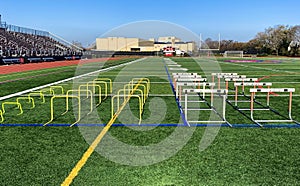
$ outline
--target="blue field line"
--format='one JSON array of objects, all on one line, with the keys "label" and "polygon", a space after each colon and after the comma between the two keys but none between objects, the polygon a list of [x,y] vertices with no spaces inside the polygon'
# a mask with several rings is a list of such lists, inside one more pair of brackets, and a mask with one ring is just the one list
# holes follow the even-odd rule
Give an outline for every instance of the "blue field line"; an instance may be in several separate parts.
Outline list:
[{"label": "blue field line", "polygon": [[[255,124],[232,124],[232,127],[230,127],[226,124],[190,124],[190,127],[215,127],[236,128],[300,128],[300,125],[296,124],[266,124],[261,127]],[[166,123],[162,124],[114,124],[111,126],[116,127],[187,127],[187,126],[183,124],[169,123]],[[44,128],[44,124],[0,124],[0,127],[43,127]],[[103,127],[107,124],[75,124],[74,127]],[[70,127],[70,124],[49,124],[45,126],[46,127]]]},{"label": "blue field line", "polygon": [[179,100],[176,96],[176,94],[172,79],[168,70],[167,66],[165,64],[166,74],[167,72],[169,82],[172,89],[172,91],[176,100],[177,105],[182,119],[183,123],[185,126],[189,126],[189,125],[186,118],[185,119],[185,115],[182,109],[182,108],[181,104]]}]

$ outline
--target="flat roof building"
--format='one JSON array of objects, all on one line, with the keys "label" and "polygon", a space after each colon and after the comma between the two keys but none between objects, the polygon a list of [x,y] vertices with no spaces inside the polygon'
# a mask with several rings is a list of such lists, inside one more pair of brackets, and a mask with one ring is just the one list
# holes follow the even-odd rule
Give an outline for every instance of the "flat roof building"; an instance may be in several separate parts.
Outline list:
[{"label": "flat roof building", "polygon": [[195,52],[196,48],[196,45],[194,41],[186,42],[181,41],[180,39],[174,36],[168,36],[164,37],[159,37],[157,41],[153,38],[146,40],[138,38],[113,37],[101,38],[97,38],[96,41],[96,50],[101,51],[116,51],[137,52],[162,51],[164,47],[172,46],[178,49],[186,52],[191,53]]}]

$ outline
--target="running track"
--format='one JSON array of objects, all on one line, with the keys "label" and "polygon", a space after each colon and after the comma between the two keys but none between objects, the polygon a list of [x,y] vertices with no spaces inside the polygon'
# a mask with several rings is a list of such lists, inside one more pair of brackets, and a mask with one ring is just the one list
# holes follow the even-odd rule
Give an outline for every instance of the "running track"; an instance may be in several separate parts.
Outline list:
[{"label": "running track", "polygon": [[104,62],[108,60],[116,60],[121,58],[97,58],[95,59],[81,60],[65,61],[49,62],[33,63],[25,64],[5,65],[1,65],[0,68],[0,75],[9,74],[13,73],[29,71],[36,70],[51,68],[67,66],[90,63],[95,62]]}]

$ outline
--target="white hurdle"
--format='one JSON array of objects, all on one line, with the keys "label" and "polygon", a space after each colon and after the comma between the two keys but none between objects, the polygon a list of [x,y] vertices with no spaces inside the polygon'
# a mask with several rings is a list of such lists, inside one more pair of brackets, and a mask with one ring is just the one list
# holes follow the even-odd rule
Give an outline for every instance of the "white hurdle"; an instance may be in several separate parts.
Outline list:
[{"label": "white hurdle", "polygon": [[[249,87],[255,88],[258,87],[267,87],[269,89],[272,84],[273,83],[257,82],[248,82],[242,83],[244,82],[237,82],[239,83],[234,83],[235,91],[235,98],[234,103],[235,101],[235,106],[238,106],[238,102],[250,102],[250,100],[238,100],[238,87],[241,86],[242,86],[242,88],[243,92],[242,92],[244,95],[244,91],[246,86]],[[269,97],[269,92],[268,95]],[[228,101],[230,101],[229,99]]]},{"label": "white hurdle", "polygon": [[[229,84],[229,82],[235,82],[233,83],[240,82],[244,83],[247,82],[257,82],[258,80],[258,78],[225,78],[225,80],[226,88],[224,89],[228,90]],[[242,91],[244,92],[244,86]]]},{"label": "white hurdle", "polygon": [[172,73],[172,76],[179,75],[198,75],[198,73],[188,73],[184,72],[186,73]]},{"label": "white hurdle", "polygon": [[[177,82],[176,85],[176,97],[178,97],[180,101],[181,99],[182,91],[182,87],[185,86],[193,87],[194,88],[201,89],[202,86],[203,91],[204,89],[205,91],[206,87],[210,87],[210,89],[213,89],[215,85],[215,83],[198,82],[194,83],[196,82]],[[205,99],[205,92],[204,90],[202,95],[203,99]]]},{"label": "white hurdle", "polygon": [[[293,122],[298,123],[298,122],[292,119],[292,93],[295,92],[295,88],[252,88],[250,89],[251,97],[250,112],[251,116],[250,116],[252,120],[258,123],[267,123],[288,122]],[[255,120],[253,114],[254,116],[254,109],[255,111],[254,104],[254,97],[257,92],[266,93],[267,93],[267,105],[269,108],[269,97],[270,93],[289,93],[289,98],[288,111],[288,115],[287,120]]]},{"label": "white hurdle", "polygon": [[187,80],[190,81],[188,82],[193,81],[192,79],[202,79],[202,76],[200,75],[195,74],[197,75],[173,75],[173,78],[174,86],[176,86],[176,82],[182,82],[181,80],[191,79],[191,80]]},{"label": "white hurdle", "polygon": [[221,82],[221,78],[218,77],[223,76],[236,76],[239,74],[235,73],[211,73],[212,79],[213,84],[215,81],[215,77],[219,78],[218,79],[218,89],[220,89]]},{"label": "white hurdle", "polygon": [[192,82],[194,83],[198,83],[205,82],[208,80],[205,78],[200,77],[194,78],[185,77],[183,78],[174,78],[173,83],[173,84],[175,88],[177,87],[177,83],[181,82],[186,83]]},{"label": "white hurdle", "polygon": [[[191,123],[195,123],[202,124],[200,123],[215,124],[228,124],[229,126],[233,126],[231,124],[227,122],[226,117],[226,102],[228,90],[220,90],[204,89],[206,90],[200,89],[183,89],[184,95],[185,93],[184,104],[184,108],[183,108],[185,116],[186,121],[189,125]],[[189,101],[188,100],[188,94],[190,93],[194,93],[198,94],[202,93],[203,94],[211,94],[211,97],[210,108],[189,108],[188,105]],[[220,120],[216,120],[212,121],[206,120],[200,120],[190,121],[188,118],[188,112],[189,110],[194,111],[210,111],[215,113],[222,119]],[[220,115],[213,106],[214,104],[214,94],[217,94],[222,97],[222,112]],[[200,103],[204,101],[198,101]]]},{"label": "white hurdle", "polygon": [[177,67],[179,68],[171,68],[168,70],[173,71],[188,71],[188,69],[187,68],[183,68]]}]

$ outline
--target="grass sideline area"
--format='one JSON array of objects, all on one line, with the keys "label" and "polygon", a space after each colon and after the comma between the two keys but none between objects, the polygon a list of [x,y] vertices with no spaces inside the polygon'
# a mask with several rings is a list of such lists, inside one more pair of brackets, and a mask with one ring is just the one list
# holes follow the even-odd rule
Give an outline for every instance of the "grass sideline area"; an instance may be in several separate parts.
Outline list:
[{"label": "grass sideline area", "polygon": [[[170,158],[159,163],[148,166],[128,166],[115,163],[94,152],[75,180],[71,185],[296,185],[300,179],[299,161],[300,145],[299,136],[300,130],[296,128],[278,128],[274,129],[262,128],[221,128],[215,140],[205,151],[199,152],[199,144],[206,128],[197,127],[188,143],[180,151]],[[6,185],[60,185],[89,146],[80,132],[79,127],[0,127],[1,144],[0,181]],[[272,82],[274,87],[285,87],[297,88],[293,102],[293,116],[296,120],[300,120],[299,112],[300,108],[299,86],[300,60],[296,59],[281,59],[282,63],[235,63],[225,62],[226,59],[218,58],[222,72],[234,72],[251,77],[264,78],[261,82]],[[0,76],[0,81],[14,80],[25,77],[37,76],[36,77],[1,84],[1,96],[24,90],[74,76],[77,67],[66,67]],[[149,76],[151,84],[150,96],[145,105],[143,120],[147,120],[153,111],[150,107],[151,100],[158,97],[166,103],[167,112],[161,123],[175,123],[180,121],[180,116],[171,88],[164,69],[154,76]],[[125,127],[112,127],[108,133],[125,143],[137,146],[142,146],[158,143],[173,133],[176,127],[158,127],[148,131],[138,131]],[[27,106],[24,111],[28,113],[16,117],[17,110],[13,110],[6,115],[5,123],[45,123],[49,117],[48,106],[37,102],[37,108],[32,110]],[[191,72],[204,73],[192,58],[171,58]],[[126,66],[106,72],[100,73],[100,77],[109,77],[113,80],[120,74],[132,76],[136,73],[134,68],[127,70]],[[247,123],[252,124],[249,120],[227,105],[228,122],[240,124]],[[110,99],[106,99],[97,109],[105,124],[110,118]],[[273,96],[272,105],[285,113],[286,97]],[[63,117],[56,117],[54,123],[69,123],[74,120],[74,113],[70,112]],[[85,64],[78,73],[82,74],[99,69],[99,63]],[[160,67],[163,62],[163,58],[147,58],[143,63],[157,63]],[[131,61],[134,59],[124,59],[105,63],[106,67]],[[134,99],[130,104],[135,116],[139,113],[136,108],[137,103]],[[57,105],[57,112],[64,112],[64,103],[59,101]],[[72,88],[71,83],[67,83],[63,86],[68,89]],[[274,116],[262,115],[267,118]],[[199,59],[205,61],[212,59]]]}]

